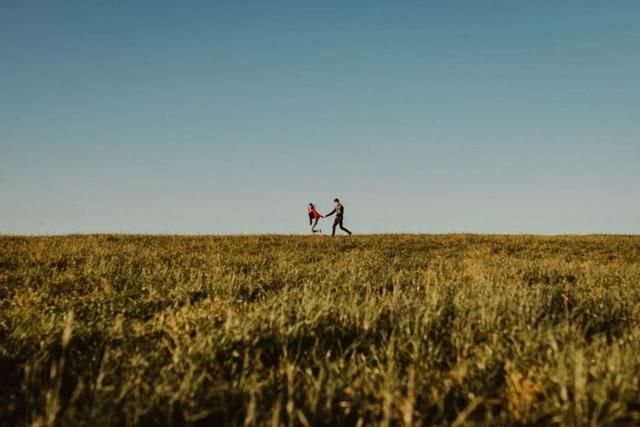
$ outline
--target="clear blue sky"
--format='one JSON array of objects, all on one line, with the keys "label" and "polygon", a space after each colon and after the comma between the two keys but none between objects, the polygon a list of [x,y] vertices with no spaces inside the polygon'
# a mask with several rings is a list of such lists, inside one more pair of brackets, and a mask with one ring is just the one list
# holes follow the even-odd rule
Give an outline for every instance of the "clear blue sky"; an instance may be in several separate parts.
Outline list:
[{"label": "clear blue sky", "polygon": [[356,232],[640,233],[640,1],[350,1],[22,1],[0,1],[0,233],[139,232],[170,233],[307,233],[306,204],[312,200],[326,213],[337,195],[346,204],[346,225]]}]

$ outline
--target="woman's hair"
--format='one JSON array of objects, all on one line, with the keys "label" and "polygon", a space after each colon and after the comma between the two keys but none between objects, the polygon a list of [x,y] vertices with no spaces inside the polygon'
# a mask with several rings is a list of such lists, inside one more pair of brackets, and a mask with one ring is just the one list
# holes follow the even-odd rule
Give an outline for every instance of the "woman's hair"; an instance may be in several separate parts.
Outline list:
[{"label": "woman's hair", "polygon": [[336,198],[335,197],[334,202],[338,202],[339,203],[340,202],[338,198]]},{"label": "woman's hair", "polygon": [[313,203],[309,203],[309,206],[313,208],[315,208],[314,204]]}]

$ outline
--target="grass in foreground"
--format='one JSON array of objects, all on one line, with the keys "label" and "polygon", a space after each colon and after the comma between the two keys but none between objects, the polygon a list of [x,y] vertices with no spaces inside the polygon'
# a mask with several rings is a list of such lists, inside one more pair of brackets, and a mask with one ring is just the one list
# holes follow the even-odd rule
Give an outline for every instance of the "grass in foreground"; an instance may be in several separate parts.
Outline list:
[{"label": "grass in foreground", "polygon": [[261,236],[232,237],[95,236],[0,237],[0,421],[5,425],[369,425],[640,425],[640,237],[590,237],[418,236],[408,235],[341,238]]}]

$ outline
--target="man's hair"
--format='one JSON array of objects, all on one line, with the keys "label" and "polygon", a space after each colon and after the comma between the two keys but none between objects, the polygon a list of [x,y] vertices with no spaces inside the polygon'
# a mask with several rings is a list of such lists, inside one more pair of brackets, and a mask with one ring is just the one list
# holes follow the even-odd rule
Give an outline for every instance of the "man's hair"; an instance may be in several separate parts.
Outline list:
[{"label": "man's hair", "polygon": [[336,198],[335,197],[334,202],[340,202],[338,198]]}]

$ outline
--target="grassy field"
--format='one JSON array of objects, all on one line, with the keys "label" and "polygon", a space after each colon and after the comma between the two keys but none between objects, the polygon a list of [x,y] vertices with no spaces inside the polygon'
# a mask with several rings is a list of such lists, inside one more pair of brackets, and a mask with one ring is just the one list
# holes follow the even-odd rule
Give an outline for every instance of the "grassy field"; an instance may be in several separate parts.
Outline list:
[{"label": "grassy field", "polygon": [[0,237],[0,422],[4,425],[282,425],[286,426],[359,425],[640,425],[640,237],[610,236],[564,237],[447,235],[443,236],[385,235],[347,238],[264,236],[228,237],[100,236]]}]

